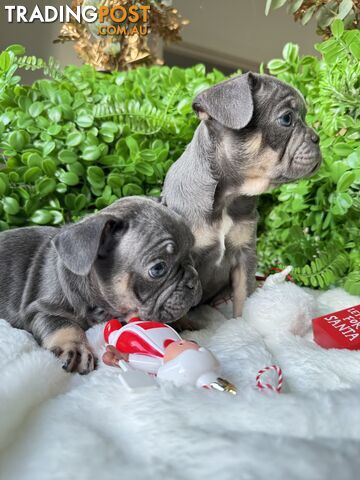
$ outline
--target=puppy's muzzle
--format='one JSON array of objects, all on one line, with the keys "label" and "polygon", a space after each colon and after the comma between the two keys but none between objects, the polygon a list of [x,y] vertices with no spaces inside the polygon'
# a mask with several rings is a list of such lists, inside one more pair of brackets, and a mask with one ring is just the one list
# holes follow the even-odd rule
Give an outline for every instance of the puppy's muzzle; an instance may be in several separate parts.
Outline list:
[{"label": "puppy's muzzle", "polygon": [[197,305],[201,301],[202,293],[202,288],[198,274],[194,267],[190,265],[184,266],[182,278],[175,282],[171,288],[166,292],[164,292],[164,296],[160,297],[157,303],[157,313],[156,317],[161,321],[168,323],[178,320],[182,317],[193,307]]},{"label": "puppy's muzzle", "polygon": [[183,282],[184,288],[190,290],[194,297],[194,302],[192,306],[196,305],[200,302],[202,294],[202,289],[201,284],[198,273],[194,267],[188,266],[185,271]]}]

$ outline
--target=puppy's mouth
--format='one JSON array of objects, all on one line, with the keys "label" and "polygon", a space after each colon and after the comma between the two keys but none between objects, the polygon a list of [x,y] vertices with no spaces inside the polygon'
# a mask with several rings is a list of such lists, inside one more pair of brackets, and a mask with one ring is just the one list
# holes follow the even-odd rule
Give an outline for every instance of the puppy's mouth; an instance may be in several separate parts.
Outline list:
[{"label": "puppy's mouth", "polygon": [[310,177],[314,175],[319,169],[321,165],[322,159],[320,152],[310,157],[300,159],[298,158],[292,162],[292,167],[287,174],[280,174],[270,180],[273,185],[280,185],[286,183],[290,183],[300,179]]},{"label": "puppy's mouth", "polygon": [[189,310],[200,302],[202,294],[202,290],[200,282],[198,279],[194,280],[193,288],[188,288],[184,283],[182,279],[178,279],[160,293],[153,306],[151,309],[140,309],[140,314],[141,318],[149,320],[155,320],[164,323],[169,323],[177,321],[185,315]]}]

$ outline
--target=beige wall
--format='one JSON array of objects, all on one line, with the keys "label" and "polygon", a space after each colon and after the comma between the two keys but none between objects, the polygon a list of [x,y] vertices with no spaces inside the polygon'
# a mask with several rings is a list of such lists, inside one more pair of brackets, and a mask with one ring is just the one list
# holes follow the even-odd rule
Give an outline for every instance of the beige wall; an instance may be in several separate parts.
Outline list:
[{"label": "beige wall", "polygon": [[[221,59],[230,63],[245,66],[251,66],[280,55],[283,45],[288,41],[300,43],[302,53],[314,53],[313,44],[320,39],[315,33],[313,25],[303,27],[293,21],[284,8],[270,13],[269,17],[265,17],[264,12],[265,0],[175,0],[174,4],[184,16],[190,19],[191,24],[183,30],[183,44],[171,49],[175,50],[198,51],[203,55]],[[62,45],[55,45],[51,42],[56,38],[60,24],[7,24],[3,5],[10,4],[26,5],[30,8],[37,4],[59,5],[62,1],[56,0],[2,0],[0,10],[0,46],[3,47],[11,43],[21,43],[25,45],[29,54],[41,56],[46,58],[50,55],[54,55],[64,64],[78,62],[70,44]]]},{"label": "beige wall", "polygon": [[190,25],[184,29],[183,39],[189,46],[190,51],[192,46],[214,51],[218,53],[219,58],[239,59],[240,63],[260,63],[280,55],[284,44],[289,41],[300,44],[302,53],[309,54],[314,53],[313,44],[319,40],[313,25],[303,26],[294,22],[292,16],[288,15],[285,8],[280,9],[276,11],[272,11],[267,18],[264,13],[265,0],[176,0],[176,5],[181,13],[191,21]]}]

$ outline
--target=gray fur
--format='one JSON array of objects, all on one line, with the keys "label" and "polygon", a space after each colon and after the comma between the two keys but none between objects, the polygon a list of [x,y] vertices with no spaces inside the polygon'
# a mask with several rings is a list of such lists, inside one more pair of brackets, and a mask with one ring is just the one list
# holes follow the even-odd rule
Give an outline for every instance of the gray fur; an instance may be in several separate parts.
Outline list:
[{"label": "gray fur", "polygon": [[[0,318],[7,318],[13,326],[24,329],[32,333],[40,345],[47,346],[61,357],[67,370],[75,370],[86,373],[93,368],[94,363],[83,332],[92,325],[115,317],[125,320],[132,315],[138,315],[142,318],[166,322],[178,320],[201,299],[201,287],[190,254],[194,239],[189,229],[181,218],[158,203],[146,198],[132,197],[120,200],[98,213],[88,217],[76,224],[59,228],[43,227],[33,227],[10,230],[0,234]],[[161,260],[167,263],[168,271],[164,277],[157,279],[150,278],[148,272],[152,265]],[[67,329],[70,333],[70,347],[68,338],[60,345],[48,340],[61,329]]]},{"label": "gray fur", "polygon": [[[228,128],[239,130],[245,127],[251,119],[253,114],[253,103],[250,74],[249,73],[233,78],[232,78],[204,91],[198,95],[193,103],[194,110],[199,114],[204,113],[223,125]],[[232,102],[231,107],[224,109],[223,105],[228,102],[231,97]]]},{"label": "gray fur", "polygon": [[[184,154],[176,161],[167,174],[162,195],[163,203],[186,219],[195,237],[194,257],[203,288],[202,302],[212,301],[233,287],[235,277],[239,286],[234,291],[234,314],[240,315],[245,297],[253,291],[255,284],[256,258],[256,227],[257,221],[256,196],[278,185],[311,175],[319,168],[321,157],[317,135],[304,121],[306,111],[304,99],[294,88],[270,76],[248,73],[221,83],[201,93],[194,101],[194,109],[202,120]],[[286,127],[281,122],[290,111],[292,124]]]}]

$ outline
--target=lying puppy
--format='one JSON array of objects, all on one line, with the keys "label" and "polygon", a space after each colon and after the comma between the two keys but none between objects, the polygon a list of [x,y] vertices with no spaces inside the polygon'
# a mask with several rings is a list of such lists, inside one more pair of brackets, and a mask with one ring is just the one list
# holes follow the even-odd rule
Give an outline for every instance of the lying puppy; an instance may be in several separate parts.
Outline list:
[{"label": "lying puppy", "polygon": [[303,97],[292,87],[270,76],[247,73],[221,83],[204,91],[195,98],[193,107],[202,121],[196,131],[192,141],[178,161],[171,167],[166,177],[162,196],[164,204],[184,217],[189,223],[195,238],[194,254],[203,289],[202,302],[208,302],[225,294],[231,284],[234,300],[234,316],[240,316],[246,296],[252,292],[255,286],[256,256],[256,229],[257,223],[256,196],[278,185],[311,175],[319,168],[321,161],[318,135],[305,122],[306,107]]},{"label": "lying puppy", "polygon": [[33,334],[39,344],[52,351],[63,360],[63,369],[85,374],[94,369],[94,356],[89,347],[84,331],[91,326],[114,317],[125,319],[130,315],[163,322],[176,321],[201,300],[201,288],[198,275],[193,267],[190,251],[194,241],[192,234],[181,218],[161,205],[149,199],[133,197],[120,200],[100,212],[72,225],[60,229],[49,227],[33,227],[10,230],[0,234],[0,317],[8,319],[14,327],[25,329]]}]

